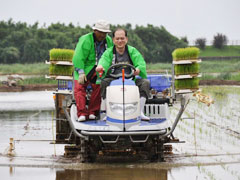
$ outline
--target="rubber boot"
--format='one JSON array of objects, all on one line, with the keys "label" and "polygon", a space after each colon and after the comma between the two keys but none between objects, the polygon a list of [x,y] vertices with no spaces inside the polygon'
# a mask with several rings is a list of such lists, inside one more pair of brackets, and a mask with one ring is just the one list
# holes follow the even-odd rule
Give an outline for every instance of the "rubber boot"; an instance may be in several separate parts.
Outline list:
[{"label": "rubber boot", "polygon": [[143,120],[150,120],[150,118],[144,115],[144,107],[146,102],[146,98],[145,97],[141,97],[140,99],[140,103],[141,117],[140,115],[142,121]]}]

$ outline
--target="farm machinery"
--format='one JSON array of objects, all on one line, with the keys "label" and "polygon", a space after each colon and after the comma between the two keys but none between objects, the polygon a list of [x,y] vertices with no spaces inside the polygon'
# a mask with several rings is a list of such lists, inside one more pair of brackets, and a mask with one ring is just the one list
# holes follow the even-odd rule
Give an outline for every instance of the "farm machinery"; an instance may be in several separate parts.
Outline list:
[{"label": "farm machinery", "polygon": [[[184,61],[175,61],[172,65],[172,74],[151,74],[147,77],[150,82],[151,96],[147,101],[144,109],[144,113],[151,118],[148,122],[140,119],[140,98],[138,88],[132,79],[133,78],[134,67],[126,64],[122,66],[129,66],[132,70],[129,75],[121,74],[113,77],[117,79],[112,81],[109,87],[107,87],[106,104],[102,105],[99,116],[94,120],[90,120],[79,122],[77,115],[77,110],[73,93],[74,82],[72,76],[51,75],[50,78],[55,78],[58,82],[58,89],[54,92],[55,96],[56,116],[56,143],[68,143],[65,147],[65,157],[76,157],[81,162],[93,162],[102,157],[113,157],[117,156],[132,157],[154,161],[164,161],[164,153],[171,153],[172,149],[171,143],[180,143],[179,139],[175,138],[173,133],[188,103],[188,94],[197,92],[198,85],[192,88],[180,88],[176,81],[187,80],[191,80],[198,77],[199,73],[191,74],[176,75],[176,65],[200,63],[199,59]],[[177,106],[179,110],[175,118],[170,120],[169,109],[173,106]],[[71,62],[53,61],[49,63],[59,66],[72,66]],[[91,95],[91,89],[89,89],[86,98],[88,102]],[[108,75],[112,76],[110,69],[117,65],[114,65],[109,68]],[[198,92],[197,97],[201,96]]]}]

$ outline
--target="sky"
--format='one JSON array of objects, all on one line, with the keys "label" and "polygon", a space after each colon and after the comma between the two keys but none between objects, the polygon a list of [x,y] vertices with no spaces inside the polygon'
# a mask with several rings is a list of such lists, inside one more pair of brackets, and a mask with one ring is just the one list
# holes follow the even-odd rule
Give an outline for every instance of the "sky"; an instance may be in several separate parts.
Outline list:
[{"label": "sky", "polygon": [[59,22],[67,25],[70,23],[84,27],[88,24],[91,26],[99,19],[104,19],[108,21],[113,25],[130,23],[134,29],[136,25],[143,26],[150,24],[158,27],[163,26],[173,35],[179,38],[186,37],[190,42],[195,40],[198,38],[205,38],[209,41],[212,41],[214,36],[218,33],[224,34],[233,43],[238,40],[240,44],[240,0],[0,0],[0,21],[6,21],[12,18],[14,22],[25,22],[28,24],[34,24],[35,22],[39,22],[39,26],[48,25]]}]

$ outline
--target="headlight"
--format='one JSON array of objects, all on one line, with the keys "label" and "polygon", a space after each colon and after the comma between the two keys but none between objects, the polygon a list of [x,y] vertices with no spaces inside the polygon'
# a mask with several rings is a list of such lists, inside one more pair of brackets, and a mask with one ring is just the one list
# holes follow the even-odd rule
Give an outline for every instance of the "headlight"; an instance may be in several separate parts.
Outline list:
[{"label": "headlight", "polygon": [[[110,108],[110,110],[114,113],[118,115],[123,115],[123,104],[121,103],[115,103],[109,102]],[[136,102],[134,103],[125,103],[125,115],[128,115],[133,113],[136,112],[137,108],[137,104],[139,103]]]}]

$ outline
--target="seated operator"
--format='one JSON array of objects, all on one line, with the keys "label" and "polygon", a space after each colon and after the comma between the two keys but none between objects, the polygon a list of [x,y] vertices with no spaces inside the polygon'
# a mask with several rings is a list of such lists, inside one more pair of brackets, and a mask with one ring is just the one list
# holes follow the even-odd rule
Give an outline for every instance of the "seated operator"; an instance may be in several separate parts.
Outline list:
[{"label": "seated operator", "polygon": [[[127,45],[128,39],[127,35],[127,31],[121,28],[117,28],[113,33],[113,40],[114,46],[107,49],[103,54],[100,59],[97,68],[96,66],[96,71],[99,72],[103,71],[106,73],[109,67],[113,64],[118,64],[120,63],[125,64],[129,64],[133,65],[136,69],[134,73],[134,75],[138,75],[142,78],[140,79],[135,79],[135,84],[139,87],[140,97],[141,116],[140,116],[142,120],[149,120],[151,119],[143,114],[145,113],[143,113],[146,100],[149,96],[150,84],[149,80],[147,78],[146,68],[146,64],[144,59],[143,57],[137,49],[131,46]],[[101,83],[101,96],[103,100],[103,102],[105,102],[106,96],[106,88],[114,78],[109,77],[105,77],[103,82],[102,80]],[[121,73],[121,68],[116,68],[113,73],[118,75],[120,71]],[[126,69],[125,70],[126,74],[131,72],[130,68]]]}]

